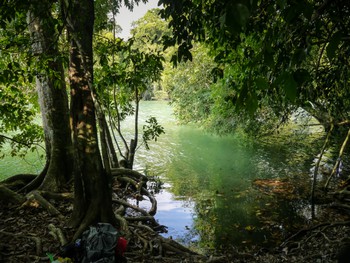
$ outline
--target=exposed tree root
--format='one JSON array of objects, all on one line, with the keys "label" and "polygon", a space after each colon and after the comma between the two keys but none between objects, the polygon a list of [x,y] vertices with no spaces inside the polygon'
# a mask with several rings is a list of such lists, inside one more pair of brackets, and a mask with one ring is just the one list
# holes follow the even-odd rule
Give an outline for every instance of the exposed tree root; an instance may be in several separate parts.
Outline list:
[{"label": "exposed tree root", "polygon": [[159,238],[163,247],[164,248],[169,251],[177,253],[182,253],[188,255],[196,255],[198,254],[194,252],[180,244],[173,240],[169,238],[165,238],[161,236]]},{"label": "exposed tree root", "polygon": [[24,197],[20,195],[3,185],[0,185],[0,200],[4,202],[11,203],[21,204],[22,203],[26,200],[25,199]]},{"label": "exposed tree root", "polygon": [[113,201],[120,204],[121,205],[131,208],[138,212],[139,212],[143,215],[147,217],[150,217],[151,216],[149,212],[147,212],[143,209],[135,205],[133,205],[129,203],[126,201],[122,200],[117,197],[116,197],[112,199],[114,200]]},{"label": "exposed tree root", "polygon": [[1,184],[12,190],[18,190],[25,186],[30,182],[38,176],[34,174],[18,174],[13,176],[12,176],[0,182]]},{"label": "exposed tree root", "polygon": [[57,193],[45,191],[42,191],[38,190],[37,192],[42,196],[47,199],[60,200],[68,200],[72,201],[74,198],[74,194],[69,192],[63,193]]},{"label": "exposed tree root", "polygon": [[148,178],[144,175],[143,174],[138,172],[134,170],[122,168],[113,168],[115,169],[111,169],[112,176],[124,176],[124,175],[139,181],[147,182],[148,180]]},{"label": "exposed tree root", "polygon": [[[350,249],[349,241],[350,221],[340,221],[338,222],[329,222],[321,223],[300,231],[293,235],[281,244],[279,252],[284,260],[283,262],[290,262],[288,261],[296,262],[293,258],[301,257],[299,255],[304,255],[302,259],[297,262],[347,262],[348,262],[349,256],[349,247]],[[337,258],[340,261],[336,261]]]},{"label": "exposed tree root", "polygon": [[[122,223],[121,227],[123,232],[127,232],[130,239],[129,243],[135,256],[137,254],[149,257],[164,257],[168,256],[187,257],[197,255],[197,254],[173,240],[163,237],[158,233],[166,232],[166,227],[158,224],[158,223],[153,216],[156,214],[157,208],[157,202],[153,195],[146,189],[146,181],[145,176],[137,172],[126,169],[113,169],[113,173],[117,182],[121,185],[113,188],[117,191],[113,194],[113,202],[119,205],[115,212],[119,216],[118,220]],[[137,204],[139,200],[148,200],[152,207],[147,211],[134,204],[131,204],[128,200],[135,199]],[[127,213],[125,213],[126,208],[128,208]]]},{"label": "exposed tree root", "polygon": [[119,221],[120,229],[121,233],[123,233],[128,240],[131,236],[131,233],[129,229],[129,225],[127,221],[123,216],[117,214],[115,215],[118,221]]},{"label": "exposed tree root", "polygon": [[150,201],[152,206],[151,207],[149,211],[148,212],[150,215],[154,216],[156,214],[157,210],[157,202],[153,195],[150,193],[149,192],[146,188],[142,187],[141,192],[142,194],[147,196],[148,197]]},{"label": "exposed tree root", "polygon": [[151,207],[149,211],[148,212],[149,215],[153,216],[156,214],[157,208],[157,201],[151,193],[144,187],[141,185],[145,182],[143,181],[139,182],[133,179],[126,177],[117,177],[117,180],[121,182],[127,183],[126,186],[129,187],[130,185],[134,186],[136,190],[134,194],[135,199],[139,199],[143,200],[142,195],[143,197],[143,195],[147,197],[151,203]]},{"label": "exposed tree root", "polygon": [[[135,259],[150,259],[161,260],[161,262],[180,262],[184,258],[191,259],[191,262],[224,262],[222,258],[208,258],[197,254],[184,246],[169,238],[165,238],[159,234],[166,232],[166,227],[161,225],[155,220],[154,216],[157,210],[157,202],[153,195],[147,189],[147,178],[143,175],[137,172],[126,169],[114,169],[113,172],[115,176],[113,199],[114,214],[118,222],[119,231],[128,239],[128,254],[133,262],[139,262]],[[75,234],[64,232],[68,229],[63,230],[62,225],[57,227],[56,222],[62,222],[66,220],[59,210],[50,201],[52,200],[60,202],[69,203],[74,196],[69,193],[54,193],[36,190],[32,191],[25,196],[20,195],[10,189],[2,187],[10,192],[10,199],[16,198],[18,204],[22,204],[19,209],[31,207],[41,207],[49,213],[54,218],[58,218],[59,220],[48,225],[49,230],[45,233],[60,246],[67,244],[67,238],[71,241],[79,238],[82,232],[90,226],[89,218],[84,219]],[[17,238],[29,238],[35,242],[35,255],[26,255],[24,259],[34,258],[38,259],[43,256],[43,250],[40,238],[28,234],[16,233],[10,233],[13,229],[6,232],[5,228],[0,234],[6,235],[10,235]],[[147,211],[137,205],[140,200],[145,200],[150,203],[150,207]],[[16,255],[17,258],[22,255]]]},{"label": "exposed tree root", "polygon": [[50,233],[55,239],[55,240],[59,241],[61,246],[63,246],[67,244],[68,243],[66,238],[63,232],[60,228],[57,227],[52,224],[49,224],[48,227],[50,231]]},{"label": "exposed tree root", "polygon": [[46,162],[45,166],[39,175],[37,176],[27,184],[18,191],[21,192],[28,192],[38,188],[41,184],[43,181],[45,177],[49,166],[49,162]]},{"label": "exposed tree root", "polygon": [[25,206],[37,206],[41,205],[44,208],[53,216],[58,216],[59,218],[63,218],[62,214],[49,202],[37,191],[33,191],[28,194],[27,195],[27,201],[22,205]]},{"label": "exposed tree root", "polygon": [[300,230],[296,233],[291,236],[287,239],[281,244],[281,247],[285,247],[286,246],[293,240],[297,238],[299,238],[307,233],[317,229],[322,228],[322,230],[324,230],[328,228],[340,226],[348,226],[350,225],[350,221],[344,221],[340,222],[326,222],[315,225],[308,228],[305,228]]}]

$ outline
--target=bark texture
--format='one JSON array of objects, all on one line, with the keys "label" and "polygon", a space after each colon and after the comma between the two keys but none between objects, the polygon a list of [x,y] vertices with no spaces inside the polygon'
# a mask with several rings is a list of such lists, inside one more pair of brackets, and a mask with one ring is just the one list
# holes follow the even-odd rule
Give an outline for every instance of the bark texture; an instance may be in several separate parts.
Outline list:
[{"label": "bark texture", "polygon": [[73,140],[76,151],[75,155],[76,162],[74,179],[75,185],[75,197],[73,214],[71,220],[71,225],[78,228],[74,238],[76,238],[90,225],[97,222],[110,222],[115,224],[116,220],[112,208],[112,200],[110,178],[104,170],[98,145],[95,110],[93,92],[93,58],[92,43],[94,19],[94,0],[75,0],[70,2],[70,6],[65,6],[65,10],[67,19],[67,24],[70,40],[70,56],[69,75],[71,91],[71,117],[73,132]]},{"label": "bark texture", "polygon": [[38,73],[36,77],[36,83],[40,106],[42,114],[43,127],[45,136],[46,154],[48,165],[46,175],[37,179],[42,181],[39,188],[43,190],[58,191],[64,187],[66,183],[72,176],[73,161],[72,154],[72,145],[70,133],[69,118],[68,99],[64,77],[63,66],[57,42],[58,37],[58,33],[55,29],[55,21],[52,15],[52,2],[46,0],[42,1],[32,1],[27,16],[29,28],[31,35],[32,47],[32,51],[37,58],[38,69]]}]

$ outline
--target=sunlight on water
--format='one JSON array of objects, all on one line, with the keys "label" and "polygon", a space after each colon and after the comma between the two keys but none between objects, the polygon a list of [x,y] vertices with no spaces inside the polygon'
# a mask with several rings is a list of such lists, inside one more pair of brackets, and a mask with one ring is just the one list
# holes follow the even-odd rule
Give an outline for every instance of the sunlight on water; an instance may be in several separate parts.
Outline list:
[{"label": "sunlight on water", "polygon": [[[251,242],[266,242],[268,232],[273,228],[283,228],[291,220],[298,221],[299,217],[293,206],[285,202],[280,203],[272,196],[265,196],[252,187],[253,180],[259,178],[279,178],[308,176],[307,172],[310,163],[305,154],[309,150],[284,143],[258,143],[248,140],[240,135],[221,137],[206,133],[200,129],[190,125],[182,126],[177,125],[170,106],[165,102],[150,101],[141,103],[140,124],[140,134],[147,118],[156,117],[159,122],[166,130],[156,142],[149,142],[150,151],[141,146],[136,153],[135,169],[148,175],[159,177],[164,184],[162,190],[155,194],[159,204],[156,218],[161,225],[166,225],[169,231],[166,235],[185,243],[195,242],[208,249],[229,244],[245,244]],[[34,162],[36,155],[27,157],[36,165],[28,167],[20,166],[18,160],[9,158],[0,161],[0,176],[6,177],[16,172],[38,172],[43,165]],[[133,119],[129,117],[122,127],[128,141],[133,137]],[[282,210],[280,217],[270,218],[262,218],[266,209]],[[270,228],[264,230],[260,224],[261,219],[269,220]],[[140,206],[148,205],[142,201]],[[270,212],[273,217],[276,212]],[[139,140],[141,144],[141,135]]]},{"label": "sunlight on water", "polygon": [[[310,164],[306,156],[310,153],[310,149],[288,144],[285,140],[279,143],[275,139],[271,142],[261,143],[250,141],[238,134],[233,136],[225,136],[221,137],[206,133],[200,129],[190,125],[182,126],[177,126],[169,106],[158,102],[144,102],[142,105],[147,115],[155,116],[164,127],[166,134],[161,136],[158,141],[150,143],[151,151],[141,149],[138,153],[136,162],[139,169],[151,175],[157,175],[170,186],[156,197],[160,205],[156,216],[160,223],[169,226],[169,235],[174,237],[185,243],[195,240],[200,242],[206,248],[218,247],[229,244],[269,243],[270,229],[277,229],[282,233],[291,220],[296,224],[302,220],[291,202],[279,202],[272,196],[265,196],[252,187],[253,180],[259,178],[276,178],[299,177],[303,180],[308,180],[307,168]],[[265,217],[265,212],[272,209],[275,211],[269,217]],[[268,222],[269,227],[264,229],[260,221]],[[280,214],[276,213],[281,210]]]}]

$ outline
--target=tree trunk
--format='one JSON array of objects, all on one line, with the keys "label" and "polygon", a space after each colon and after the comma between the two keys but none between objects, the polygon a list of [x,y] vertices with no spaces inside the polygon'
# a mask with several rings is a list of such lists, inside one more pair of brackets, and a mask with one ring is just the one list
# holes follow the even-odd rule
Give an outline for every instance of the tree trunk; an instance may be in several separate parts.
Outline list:
[{"label": "tree trunk", "polygon": [[71,91],[71,115],[73,134],[73,143],[76,150],[76,157],[77,162],[74,173],[75,190],[74,207],[71,223],[73,227],[79,227],[73,239],[77,238],[89,225],[98,222],[104,222],[117,223],[112,208],[112,200],[110,179],[105,172],[103,168],[100,152],[98,146],[98,142],[93,92],[93,59],[92,44],[94,17],[94,0],[72,0],[69,6],[65,6],[69,36],[71,40],[70,55],[69,75]]},{"label": "tree trunk", "polygon": [[135,113],[134,128],[135,134],[133,139],[131,139],[129,148],[130,150],[128,154],[128,167],[126,168],[133,169],[133,167],[135,156],[136,150],[138,143],[138,132],[139,112],[139,100],[140,102],[138,89],[139,88],[135,87],[135,100],[136,104],[135,109]]},{"label": "tree trunk", "polygon": [[119,164],[116,152],[111,135],[106,119],[104,117],[103,122],[103,126],[105,130],[105,135],[107,144],[109,160],[111,168],[119,168]]},{"label": "tree trunk", "polygon": [[48,164],[47,172],[39,188],[43,190],[58,191],[63,187],[72,176],[73,161],[72,154],[72,146],[70,133],[69,118],[68,99],[64,77],[63,66],[61,61],[57,43],[58,33],[55,29],[54,19],[51,12],[52,8],[52,2],[47,1],[32,1],[27,16],[29,28],[31,34],[32,50],[38,59],[38,74],[36,78],[36,84],[42,116],[43,125],[45,137],[46,153],[46,157]]}]

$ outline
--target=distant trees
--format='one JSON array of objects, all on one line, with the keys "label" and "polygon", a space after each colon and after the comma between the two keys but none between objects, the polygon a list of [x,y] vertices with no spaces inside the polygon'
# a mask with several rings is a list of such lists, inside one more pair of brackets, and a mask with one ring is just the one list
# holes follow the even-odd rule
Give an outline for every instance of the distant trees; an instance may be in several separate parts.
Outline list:
[{"label": "distant trees", "polygon": [[133,22],[131,32],[132,36],[134,40],[133,46],[136,48],[141,50],[145,52],[150,51],[163,53],[163,47],[162,38],[171,34],[171,30],[168,27],[168,22],[160,17],[159,13],[160,9],[156,8],[154,9],[148,10],[146,14],[141,18]]},{"label": "distant trees", "polygon": [[249,118],[254,117],[258,121],[263,117],[278,117],[282,120],[297,107],[302,107],[315,117],[327,128],[331,122],[338,123],[349,118],[349,90],[346,88],[349,82],[348,63],[349,46],[346,41],[349,36],[349,15],[350,9],[348,1],[320,1],[316,0],[290,1],[250,1],[246,0],[224,1],[193,1],[189,0],[177,1],[162,0],[165,9],[161,11],[163,17],[169,19],[173,34],[167,38],[165,43],[170,46],[177,44],[177,52],[173,58],[174,62],[192,58],[190,51],[196,41],[207,43],[219,66],[212,73],[221,78],[218,85],[213,86],[213,94],[221,94],[215,100],[215,111],[223,113],[216,115],[226,119],[237,111],[246,111]]},{"label": "distant trees", "polygon": [[[103,113],[108,116],[107,123],[112,127],[111,138],[116,146],[120,159],[124,167],[132,169],[137,148],[144,143],[148,148],[148,141],[156,139],[162,133],[164,133],[163,129],[158,123],[156,119],[151,117],[143,127],[143,131],[139,132],[139,121],[138,117],[141,99],[151,99],[153,96],[153,88],[160,79],[161,73],[163,69],[163,55],[157,50],[152,48],[152,42],[149,38],[153,35],[148,30],[142,31],[142,26],[133,30],[139,32],[138,38],[134,37],[125,42],[115,36],[116,34],[110,31],[101,31],[95,41],[96,58],[98,62],[95,67],[96,79],[96,89]],[[121,123],[126,117],[134,115],[134,133],[129,142],[121,127]],[[139,142],[140,135],[142,135],[142,140]],[[144,26],[148,23],[140,23]]]},{"label": "distant trees", "polygon": [[[291,112],[300,107],[306,110],[326,127],[348,123],[350,110],[349,97],[349,57],[350,49],[347,40],[350,36],[350,8],[347,1],[320,1],[316,0],[288,1],[250,1],[246,0],[224,1],[161,0],[164,10],[152,9],[141,19],[134,23],[133,38],[125,42],[115,36],[117,29],[114,19],[121,2],[100,0],[96,9],[94,0],[72,1],[68,6],[64,2],[10,1],[0,8],[1,22],[0,39],[2,43],[1,75],[0,108],[3,115],[0,128],[1,132],[19,131],[11,140],[14,144],[26,137],[25,145],[29,145],[38,139],[38,126],[28,124],[33,118],[37,105],[28,95],[34,92],[26,85],[36,79],[41,110],[44,118],[47,166],[42,176],[36,179],[31,186],[58,191],[73,174],[75,178],[76,202],[73,220],[82,229],[95,220],[109,221],[114,219],[110,209],[109,168],[119,165],[113,147],[115,143],[120,158],[126,161],[126,167],[132,168],[138,141],[138,109],[141,98],[155,90],[162,89],[169,94],[179,119],[184,122],[197,121],[222,132],[230,132],[243,123],[250,132],[272,127],[271,123],[283,122]],[[135,113],[135,136],[128,143],[120,131],[120,123],[126,116]],[[156,138],[164,131],[152,117],[144,128],[143,142]],[[71,128],[68,127],[68,99],[63,71],[64,66],[69,68]],[[107,128],[109,123],[121,137],[121,144],[113,135]],[[0,144],[9,138],[1,134]],[[124,1],[131,8],[134,2]],[[23,93],[18,84],[26,87]],[[176,69],[162,57],[176,65]],[[57,167],[65,167],[63,172]],[[163,66],[165,70],[160,79]],[[71,143],[69,133],[73,134]],[[163,43],[169,48],[164,50]],[[101,149],[97,140],[101,140]]]},{"label": "distant trees", "polygon": [[169,61],[163,73],[162,83],[163,87],[169,94],[176,116],[182,123],[197,122],[202,122],[210,118],[210,114],[214,103],[214,99],[212,95],[212,86],[214,81],[213,79],[212,72],[216,65],[210,55],[208,55],[209,49],[199,43],[194,45],[192,52],[193,60],[181,63],[179,63],[175,69]]}]

